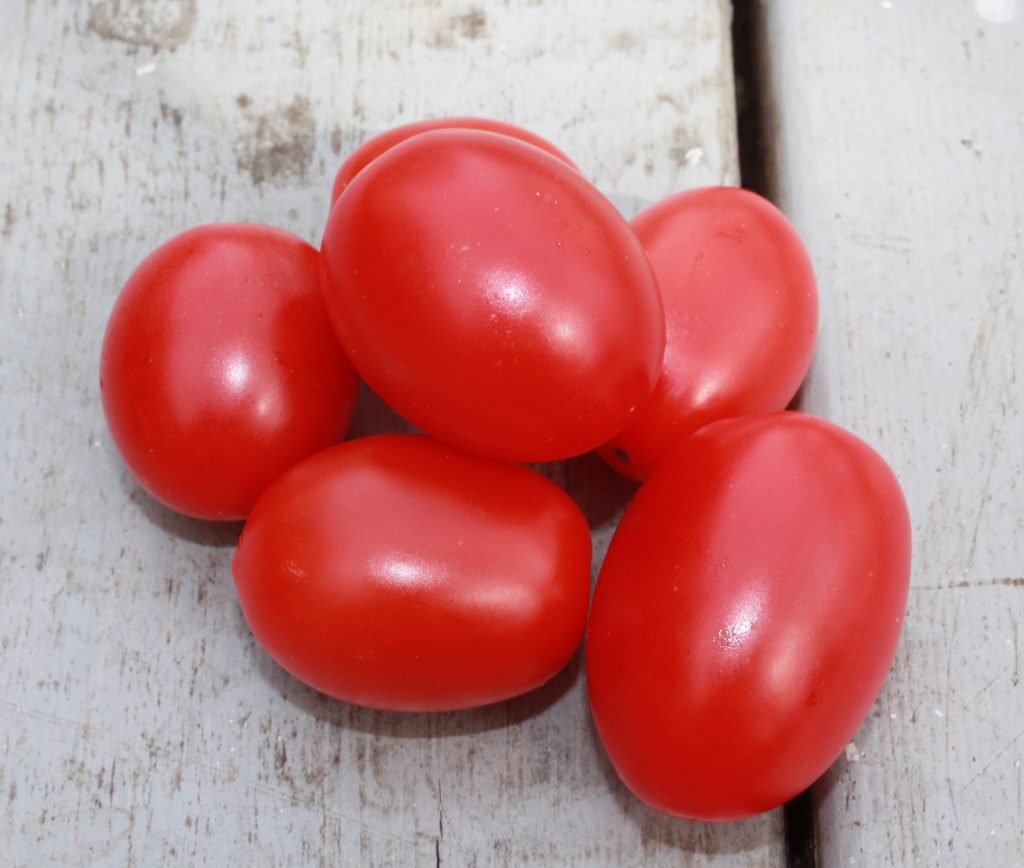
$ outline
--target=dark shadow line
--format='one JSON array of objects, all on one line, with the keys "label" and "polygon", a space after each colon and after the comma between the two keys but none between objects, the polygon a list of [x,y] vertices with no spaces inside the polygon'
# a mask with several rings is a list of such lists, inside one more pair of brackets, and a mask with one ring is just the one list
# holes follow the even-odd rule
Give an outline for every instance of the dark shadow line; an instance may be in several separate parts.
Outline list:
[{"label": "dark shadow line", "polygon": [[770,199],[770,185],[768,175],[766,115],[763,90],[767,77],[767,48],[764,43],[764,28],[762,4],[759,0],[734,0],[731,33],[741,186]]},{"label": "dark shadow line", "polygon": [[[744,188],[771,199],[774,187],[770,171],[771,133],[768,120],[769,49],[767,43],[762,0],[734,0],[731,33],[737,121],[737,133],[741,183]],[[783,811],[786,860],[787,868],[817,868],[816,839],[813,797],[810,790],[806,790],[785,804]]]},{"label": "dark shadow line", "polygon": [[783,812],[786,859],[787,868],[816,868],[816,841],[813,798],[809,788],[785,804]]}]

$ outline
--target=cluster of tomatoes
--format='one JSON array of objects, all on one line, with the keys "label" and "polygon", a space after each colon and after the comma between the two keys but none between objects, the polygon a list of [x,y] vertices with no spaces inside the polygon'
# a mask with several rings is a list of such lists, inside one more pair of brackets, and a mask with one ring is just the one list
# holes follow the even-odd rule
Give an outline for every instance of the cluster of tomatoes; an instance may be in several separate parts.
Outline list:
[{"label": "cluster of tomatoes", "polygon": [[[882,459],[858,438],[823,420],[784,410],[808,370],[817,328],[817,293],[809,259],[793,228],[770,203],[744,190],[717,188],[678,193],[626,222],[559,149],[523,129],[491,121],[461,118],[415,124],[377,137],[356,150],[340,170],[320,251],[282,230],[247,224],[205,225],[173,238],[153,252],[130,277],[113,309],[102,349],[101,391],[110,431],[127,465],[147,492],[178,511],[206,519],[247,519],[232,567],[241,604],[254,635],[281,666],[324,693],[374,708],[413,711],[456,709],[499,701],[540,686],[567,663],[585,636],[589,696],[598,732],[616,770],[638,797],[663,812],[702,819],[738,818],[770,809],[807,787],[840,753],[880,691],[898,640],[909,578],[909,520],[899,485]],[[587,521],[567,493],[522,463],[560,460],[595,449],[618,470],[644,481],[616,531],[590,601],[591,544]],[[389,435],[343,440],[360,378],[427,435]]]}]

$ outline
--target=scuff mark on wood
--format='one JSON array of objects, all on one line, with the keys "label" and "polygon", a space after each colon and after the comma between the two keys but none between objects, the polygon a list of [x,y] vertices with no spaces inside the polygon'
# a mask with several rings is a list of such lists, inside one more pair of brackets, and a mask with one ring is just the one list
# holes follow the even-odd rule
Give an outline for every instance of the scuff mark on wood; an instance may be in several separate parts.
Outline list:
[{"label": "scuff mark on wood", "polygon": [[165,50],[174,50],[189,39],[194,29],[197,15],[197,0],[103,0],[92,5],[89,11],[88,27],[100,37],[133,45]]}]

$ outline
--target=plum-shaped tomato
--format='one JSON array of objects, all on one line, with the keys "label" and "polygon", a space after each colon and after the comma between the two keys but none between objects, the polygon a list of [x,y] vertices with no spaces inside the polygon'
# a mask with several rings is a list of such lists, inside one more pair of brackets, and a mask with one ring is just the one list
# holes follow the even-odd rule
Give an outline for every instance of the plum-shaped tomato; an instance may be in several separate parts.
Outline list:
[{"label": "plum-shaped tomato", "polygon": [[839,755],[869,711],[891,666],[903,619],[909,584],[910,533],[907,509],[899,485],[885,462],[864,442],[835,425],[803,414],[785,412],[716,422],[682,441],[644,483],[618,527],[598,580],[588,628],[587,668],[590,699],[598,733],[618,774],[635,794],[659,811],[704,820],[736,819],[775,808],[810,785]]}]

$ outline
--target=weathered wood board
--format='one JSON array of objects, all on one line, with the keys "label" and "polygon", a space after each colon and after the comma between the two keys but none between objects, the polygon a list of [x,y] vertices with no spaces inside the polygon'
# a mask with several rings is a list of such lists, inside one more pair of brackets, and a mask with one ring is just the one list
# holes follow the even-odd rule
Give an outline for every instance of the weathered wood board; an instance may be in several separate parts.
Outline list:
[{"label": "weathered wood board", "polygon": [[935,5],[924,0],[815,4],[788,1],[760,6],[765,26],[761,39],[770,186],[807,240],[819,274],[823,301],[820,346],[802,406],[847,426],[871,441],[890,461],[907,490],[915,534],[913,584],[901,651],[884,694],[844,757],[815,790],[820,865],[1024,865],[1024,686],[1020,682],[1024,601],[1024,387],[1020,378],[1024,324],[1024,9],[1013,0]]},{"label": "weathered wood board", "polygon": [[[735,825],[709,826],[670,820],[645,809],[618,784],[594,739],[578,662],[537,694],[470,714],[403,716],[373,713],[326,700],[284,675],[254,646],[239,612],[228,571],[238,527],[206,525],[174,516],[144,496],[121,467],[106,433],[99,405],[97,363],[103,325],[121,283],[150,248],[193,224],[236,219],[273,223],[318,242],[335,168],[348,151],[375,131],[428,115],[481,114],[517,122],[553,139],[627,212],[683,186],[738,181],[727,4],[724,0],[470,3],[397,0],[372,4],[165,0],[24,0],[2,4],[0,69],[0,490],[0,861],[6,864],[676,865],[768,865],[783,859],[780,812]],[[551,471],[581,500],[593,524],[598,561],[631,486],[586,457]],[[355,430],[394,423],[368,398]]]}]

